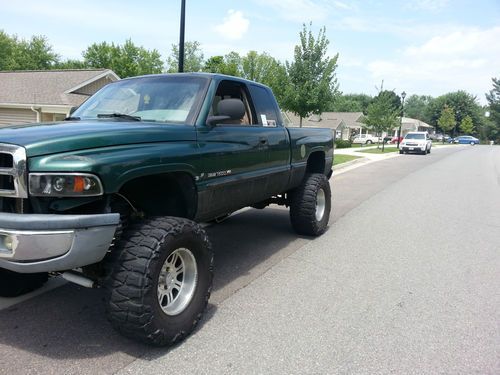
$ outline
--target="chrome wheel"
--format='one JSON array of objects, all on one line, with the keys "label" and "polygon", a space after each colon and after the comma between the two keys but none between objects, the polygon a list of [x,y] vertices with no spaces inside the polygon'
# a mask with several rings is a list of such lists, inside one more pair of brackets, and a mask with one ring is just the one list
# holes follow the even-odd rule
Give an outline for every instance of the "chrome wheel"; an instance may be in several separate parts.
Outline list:
[{"label": "chrome wheel", "polygon": [[326,204],[326,198],[325,193],[323,189],[319,189],[317,194],[316,201],[315,217],[318,222],[322,220],[325,212]]},{"label": "chrome wheel", "polygon": [[157,291],[159,304],[163,311],[168,315],[178,315],[188,306],[192,299],[198,282],[198,271],[195,257],[189,249],[183,248],[179,248],[174,251],[168,256],[161,269],[158,280],[158,286]]}]

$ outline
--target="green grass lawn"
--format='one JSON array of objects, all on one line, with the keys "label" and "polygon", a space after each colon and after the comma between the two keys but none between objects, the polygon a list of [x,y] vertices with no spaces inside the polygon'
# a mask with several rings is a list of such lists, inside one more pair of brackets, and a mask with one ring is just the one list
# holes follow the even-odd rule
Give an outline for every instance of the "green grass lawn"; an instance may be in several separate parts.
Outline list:
[{"label": "green grass lawn", "polygon": [[344,155],[339,154],[334,156],[334,165],[342,164],[343,163],[356,159],[361,158],[360,156]]},{"label": "green grass lawn", "polygon": [[366,147],[375,146],[378,144],[376,143],[372,143],[370,144],[353,144],[352,143],[351,148],[362,148]]},{"label": "green grass lawn", "polygon": [[[364,153],[381,154],[382,154],[382,148],[380,147],[381,148],[376,148],[364,150],[360,150],[356,152]],[[383,153],[385,154],[386,153],[397,152],[398,150],[398,148],[394,146],[386,146]]]}]

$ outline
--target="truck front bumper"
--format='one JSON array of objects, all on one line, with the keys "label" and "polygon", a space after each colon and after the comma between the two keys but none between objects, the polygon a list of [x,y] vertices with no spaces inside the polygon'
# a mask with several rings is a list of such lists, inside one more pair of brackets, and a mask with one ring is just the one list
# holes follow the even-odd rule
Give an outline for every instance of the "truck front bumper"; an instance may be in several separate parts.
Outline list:
[{"label": "truck front bumper", "polygon": [[77,268],[98,262],[103,259],[112,241],[120,219],[119,214],[75,215],[12,214],[8,213],[0,213],[0,267],[16,272],[25,273],[60,271]]}]

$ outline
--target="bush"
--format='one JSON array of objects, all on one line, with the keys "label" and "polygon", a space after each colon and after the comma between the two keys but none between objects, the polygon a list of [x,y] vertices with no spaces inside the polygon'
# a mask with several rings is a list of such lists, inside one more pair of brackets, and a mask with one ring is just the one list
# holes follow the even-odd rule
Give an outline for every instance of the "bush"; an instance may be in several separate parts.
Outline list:
[{"label": "bush", "polygon": [[352,142],[348,140],[344,140],[340,139],[339,140],[335,140],[335,144],[336,148],[350,148],[352,144]]}]

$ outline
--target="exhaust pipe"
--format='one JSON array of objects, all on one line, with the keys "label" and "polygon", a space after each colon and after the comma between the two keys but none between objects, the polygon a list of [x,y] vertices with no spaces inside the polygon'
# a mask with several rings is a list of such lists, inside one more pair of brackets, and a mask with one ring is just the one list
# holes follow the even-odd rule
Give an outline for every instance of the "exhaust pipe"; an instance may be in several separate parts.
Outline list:
[{"label": "exhaust pipe", "polygon": [[71,271],[67,271],[61,274],[64,279],[68,281],[87,288],[95,288],[97,283],[93,280],[86,277],[79,273]]}]

